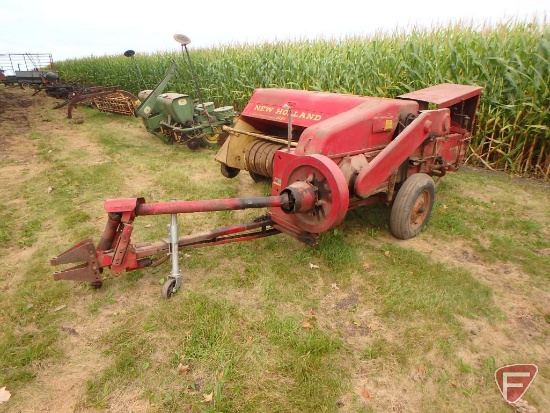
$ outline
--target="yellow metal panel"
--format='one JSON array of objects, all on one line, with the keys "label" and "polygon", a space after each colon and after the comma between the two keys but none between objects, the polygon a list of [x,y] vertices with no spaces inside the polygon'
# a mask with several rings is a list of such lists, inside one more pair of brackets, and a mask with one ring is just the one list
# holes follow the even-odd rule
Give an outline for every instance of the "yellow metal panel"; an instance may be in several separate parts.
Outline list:
[{"label": "yellow metal panel", "polygon": [[[230,132],[227,139],[216,155],[216,161],[223,163],[230,167],[246,170],[245,159],[245,150],[249,143],[259,138],[242,134],[236,132]],[[249,124],[239,119],[234,128],[235,129],[246,132],[250,132],[261,133],[259,131]]]}]

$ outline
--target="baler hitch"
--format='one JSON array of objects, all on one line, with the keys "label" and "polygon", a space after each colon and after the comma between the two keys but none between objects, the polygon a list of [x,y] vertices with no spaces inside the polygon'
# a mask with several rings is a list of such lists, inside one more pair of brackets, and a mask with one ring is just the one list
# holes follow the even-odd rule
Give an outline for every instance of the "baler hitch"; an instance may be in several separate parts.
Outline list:
[{"label": "baler hitch", "polygon": [[[113,273],[135,270],[151,266],[156,267],[171,258],[172,270],[162,289],[162,295],[168,299],[181,285],[181,275],[178,264],[178,252],[184,250],[250,240],[275,235],[281,232],[269,214],[263,215],[250,222],[220,228],[208,231],[178,237],[177,214],[256,208],[277,207],[289,212],[303,209],[305,204],[312,204],[315,188],[304,188],[304,183],[296,183],[277,196],[250,198],[219,199],[196,201],[176,201],[146,204],[143,198],[110,199],[105,202],[105,208],[108,213],[108,220],[101,238],[96,248],[91,239],[84,240],[50,261],[52,266],[74,263],[78,265],[54,273],[54,280],[65,280],[86,281],[97,287],[101,287],[103,268],[109,267]],[[158,215],[167,214],[171,215],[168,239],[151,243],[130,244],[130,239],[133,228],[133,220],[140,215]],[[295,234],[296,237],[309,244],[313,244],[316,238],[305,235]],[[304,196],[299,196],[304,190],[310,194],[309,201],[303,201]]]}]

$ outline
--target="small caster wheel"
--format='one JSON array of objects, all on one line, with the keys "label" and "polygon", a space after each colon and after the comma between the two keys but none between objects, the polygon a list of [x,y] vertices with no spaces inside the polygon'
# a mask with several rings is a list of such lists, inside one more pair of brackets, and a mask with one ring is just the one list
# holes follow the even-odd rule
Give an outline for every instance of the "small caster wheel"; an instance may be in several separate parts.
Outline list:
[{"label": "small caster wheel", "polygon": [[176,291],[176,280],[172,278],[168,278],[164,283],[162,289],[162,297],[166,299],[169,299]]},{"label": "small caster wheel", "polygon": [[100,280],[96,281],[94,281],[90,283],[90,286],[94,289],[100,289],[102,286],[103,282]]}]

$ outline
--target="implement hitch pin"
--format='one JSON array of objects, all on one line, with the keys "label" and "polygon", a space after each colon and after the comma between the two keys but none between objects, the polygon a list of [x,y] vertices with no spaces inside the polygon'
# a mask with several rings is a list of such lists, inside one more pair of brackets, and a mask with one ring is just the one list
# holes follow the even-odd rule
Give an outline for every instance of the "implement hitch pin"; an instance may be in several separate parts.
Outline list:
[{"label": "implement hitch pin", "polygon": [[[168,226],[169,232],[170,255],[172,266],[172,271],[165,282],[162,289],[162,296],[165,298],[169,298],[180,288],[182,281],[182,275],[179,269],[178,231],[177,214],[171,214],[171,222]],[[176,202],[176,199],[172,199],[171,202]]]}]

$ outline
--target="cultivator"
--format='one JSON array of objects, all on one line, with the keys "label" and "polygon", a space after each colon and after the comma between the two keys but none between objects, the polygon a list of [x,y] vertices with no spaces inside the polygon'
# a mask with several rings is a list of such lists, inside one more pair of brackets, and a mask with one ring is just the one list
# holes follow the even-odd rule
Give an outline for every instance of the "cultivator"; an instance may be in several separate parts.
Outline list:
[{"label": "cultivator", "polygon": [[[340,224],[349,209],[376,203],[392,204],[390,228],[396,238],[406,239],[417,235],[429,220],[434,200],[435,185],[432,177],[441,177],[450,171],[456,171],[463,161],[470,139],[481,90],[474,86],[442,84],[390,99],[279,89],[257,89],[234,128],[227,129],[231,134],[217,156],[223,168],[230,172],[246,169],[271,180],[271,196],[254,198],[240,198],[193,201],[176,201],[147,204],[143,198],[108,199],[105,203],[108,219],[104,232],[96,247],[91,240],[83,241],[51,261],[52,265],[81,263],[77,266],[55,273],[55,280],[88,281],[99,287],[103,280],[102,270],[107,267],[114,273],[152,266],[171,260],[172,269],[161,292],[168,299],[181,285],[178,255],[181,250],[248,240],[284,233],[310,245],[315,244],[318,235]],[[269,208],[269,212],[250,222],[179,237],[176,214],[245,209],[250,208]],[[171,214],[168,239],[163,241],[132,244],[130,240],[136,216]]]}]

